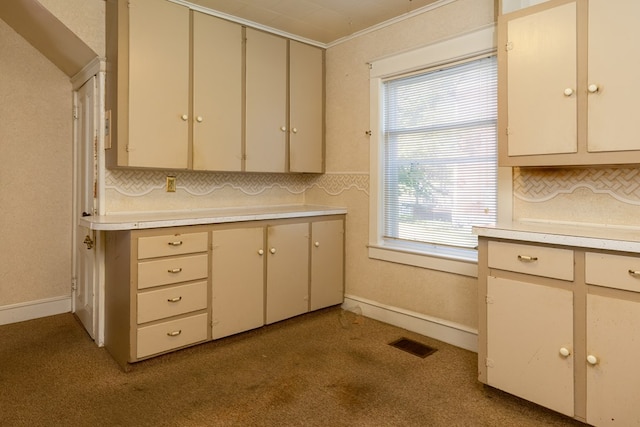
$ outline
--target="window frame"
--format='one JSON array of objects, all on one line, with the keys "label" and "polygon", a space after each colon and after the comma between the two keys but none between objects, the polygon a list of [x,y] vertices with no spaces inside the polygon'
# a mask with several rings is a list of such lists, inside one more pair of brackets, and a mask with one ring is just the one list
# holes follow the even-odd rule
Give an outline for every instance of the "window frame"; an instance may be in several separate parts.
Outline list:
[{"label": "window frame", "polygon": [[[416,49],[370,62],[370,118],[371,126],[369,236],[368,253],[370,258],[448,272],[477,278],[477,250],[455,249],[430,244],[384,241],[383,236],[384,217],[383,194],[383,182],[384,138],[382,134],[383,112],[382,89],[385,80],[421,70],[447,65],[451,65],[484,55],[496,54],[496,29],[495,24],[485,27]],[[497,221],[512,218],[512,168],[498,167],[497,197],[498,203]]]}]

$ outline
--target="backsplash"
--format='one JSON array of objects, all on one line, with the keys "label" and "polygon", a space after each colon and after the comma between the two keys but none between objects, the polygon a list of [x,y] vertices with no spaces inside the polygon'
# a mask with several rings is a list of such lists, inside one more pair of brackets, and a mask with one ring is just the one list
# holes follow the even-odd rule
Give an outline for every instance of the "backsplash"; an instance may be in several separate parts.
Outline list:
[{"label": "backsplash", "polygon": [[[107,170],[105,177],[106,213],[148,210],[169,210],[214,208],[221,207],[290,204],[304,203],[304,192],[316,186],[334,197],[347,190],[354,189],[369,194],[369,175],[362,173],[291,174],[263,173],[259,174],[243,173],[177,172],[136,170],[123,170]],[[169,175],[176,177],[176,193],[165,192],[166,179]]]},{"label": "backsplash", "polygon": [[514,219],[541,219],[555,221],[566,221],[595,224],[612,225],[640,225],[640,168],[576,168],[560,169],[514,168],[513,173]]}]

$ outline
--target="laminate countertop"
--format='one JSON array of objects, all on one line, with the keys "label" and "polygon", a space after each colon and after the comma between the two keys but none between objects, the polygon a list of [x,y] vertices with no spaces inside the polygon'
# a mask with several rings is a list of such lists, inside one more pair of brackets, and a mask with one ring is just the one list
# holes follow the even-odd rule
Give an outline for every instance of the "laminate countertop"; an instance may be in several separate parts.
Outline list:
[{"label": "laminate countertop", "polygon": [[526,242],[550,244],[595,249],[640,253],[640,227],[625,226],[583,225],[571,223],[529,221],[500,223],[495,226],[475,226],[472,231],[480,237],[514,240]]},{"label": "laminate countertop", "polygon": [[285,206],[224,208],[201,210],[172,211],[162,212],[117,213],[99,216],[89,216],[80,218],[79,225],[98,231],[111,231],[185,226],[261,220],[266,220],[347,214],[346,208],[309,205],[289,205]]}]

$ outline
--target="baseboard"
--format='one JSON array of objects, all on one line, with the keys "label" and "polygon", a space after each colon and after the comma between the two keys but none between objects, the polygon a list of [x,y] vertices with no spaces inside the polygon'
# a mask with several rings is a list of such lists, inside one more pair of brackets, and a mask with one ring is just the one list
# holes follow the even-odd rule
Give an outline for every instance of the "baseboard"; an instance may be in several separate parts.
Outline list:
[{"label": "baseboard", "polygon": [[346,295],[342,307],[346,310],[352,310],[358,306],[363,316],[367,317],[424,335],[470,351],[477,352],[478,347],[477,338],[477,330],[462,325],[395,307],[389,306],[363,298],[351,295]]},{"label": "baseboard", "polygon": [[0,306],[0,325],[8,324],[69,312],[71,311],[71,296],[64,296],[62,297],[51,298],[9,305]]}]

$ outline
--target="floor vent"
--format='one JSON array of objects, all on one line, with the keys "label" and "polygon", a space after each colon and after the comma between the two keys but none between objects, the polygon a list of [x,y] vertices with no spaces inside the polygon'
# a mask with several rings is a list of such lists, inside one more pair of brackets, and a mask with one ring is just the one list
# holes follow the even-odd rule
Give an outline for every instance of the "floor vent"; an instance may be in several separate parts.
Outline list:
[{"label": "floor vent", "polygon": [[397,340],[389,343],[389,345],[409,353],[418,357],[425,358],[430,355],[437,351],[437,349],[431,347],[413,340],[406,338],[401,338]]}]

